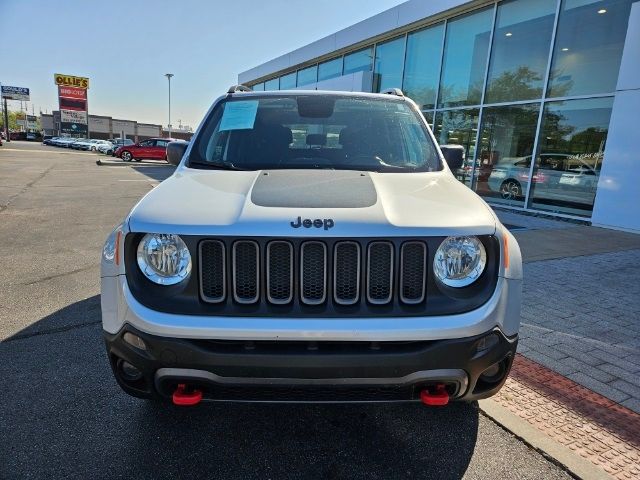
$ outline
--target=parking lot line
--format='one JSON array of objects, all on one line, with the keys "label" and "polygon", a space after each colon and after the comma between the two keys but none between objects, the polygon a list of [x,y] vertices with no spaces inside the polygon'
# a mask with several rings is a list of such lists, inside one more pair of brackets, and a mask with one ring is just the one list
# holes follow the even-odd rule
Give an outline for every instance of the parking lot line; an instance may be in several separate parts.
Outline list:
[{"label": "parking lot line", "polygon": [[5,148],[3,147],[0,151],[9,152],[18,152],[30,154],[31,153],[42,153],[64,155],[95,155],[95,152],[81,152],[59,151],[48,150],[36,149],[28,149],[30,150],[21,149]]}]

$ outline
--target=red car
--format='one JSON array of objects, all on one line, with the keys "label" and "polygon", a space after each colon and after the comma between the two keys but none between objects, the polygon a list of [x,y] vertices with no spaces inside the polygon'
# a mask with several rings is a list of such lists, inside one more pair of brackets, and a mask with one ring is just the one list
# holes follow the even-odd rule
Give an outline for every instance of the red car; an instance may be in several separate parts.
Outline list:
[{"label": "red car", "polygon": [[153,138],[134,144],[121,146],[115,151],[115,156],[121,158],[124,162],[136,161],[140,161],[143,159],[149,159],[166,160],[166,148],[169,142],[174,141],[174,139],[164,138]]}]

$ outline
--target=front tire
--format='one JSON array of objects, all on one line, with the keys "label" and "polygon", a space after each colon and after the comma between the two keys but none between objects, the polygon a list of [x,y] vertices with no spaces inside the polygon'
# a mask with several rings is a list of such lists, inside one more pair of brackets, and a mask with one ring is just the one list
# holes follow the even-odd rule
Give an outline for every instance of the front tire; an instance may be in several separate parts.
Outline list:
[{"label": "front tire", "polygon": [[522,198],[522,188],[519,182],[513,179],[509,179],[504,181],[501,185],[500,190],[501,197],[506,200],[516,200]]},{"label": "front tire", "polygon": [[124,162],[129,162],[133,160],[135,160],[134,159],[131,153],[127,151],[126,151],[121,154],[121,157]]}]

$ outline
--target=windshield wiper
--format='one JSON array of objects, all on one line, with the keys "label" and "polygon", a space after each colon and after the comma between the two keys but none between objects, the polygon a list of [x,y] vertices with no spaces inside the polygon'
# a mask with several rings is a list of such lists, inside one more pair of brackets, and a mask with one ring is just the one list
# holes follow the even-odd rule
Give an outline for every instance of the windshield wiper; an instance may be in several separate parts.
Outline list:
[{"label": "windshield wiper", "polygon": [[223,163],[205,162],[189,161],[188,166],[191,167],[197,167],[209,169],[225,170],[244,171],[248,170],[243,168],[237,167],[231,163]]}]

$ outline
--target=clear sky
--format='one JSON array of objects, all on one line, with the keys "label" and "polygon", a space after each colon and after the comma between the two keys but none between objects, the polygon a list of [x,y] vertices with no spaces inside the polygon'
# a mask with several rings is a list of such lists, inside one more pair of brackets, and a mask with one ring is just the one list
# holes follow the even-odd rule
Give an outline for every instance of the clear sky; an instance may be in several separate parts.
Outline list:
[{"label": "clear sky", "polygon": [[[30,88],[35,111],[57,109],[57,91],[52,77],[56,73],[90,77],[89,113],[153,123],[167,124],[167,80],[162,74],[175,73],[172,82],[172,125],[177,126],[179,120],[195,128],[213,100],[237,81],[237,74],[403,2],[404,0],[143,0],[0,0],[0,80],[2,84]],[[8,109],[18,109],[19,103],[12,101]]]}]

